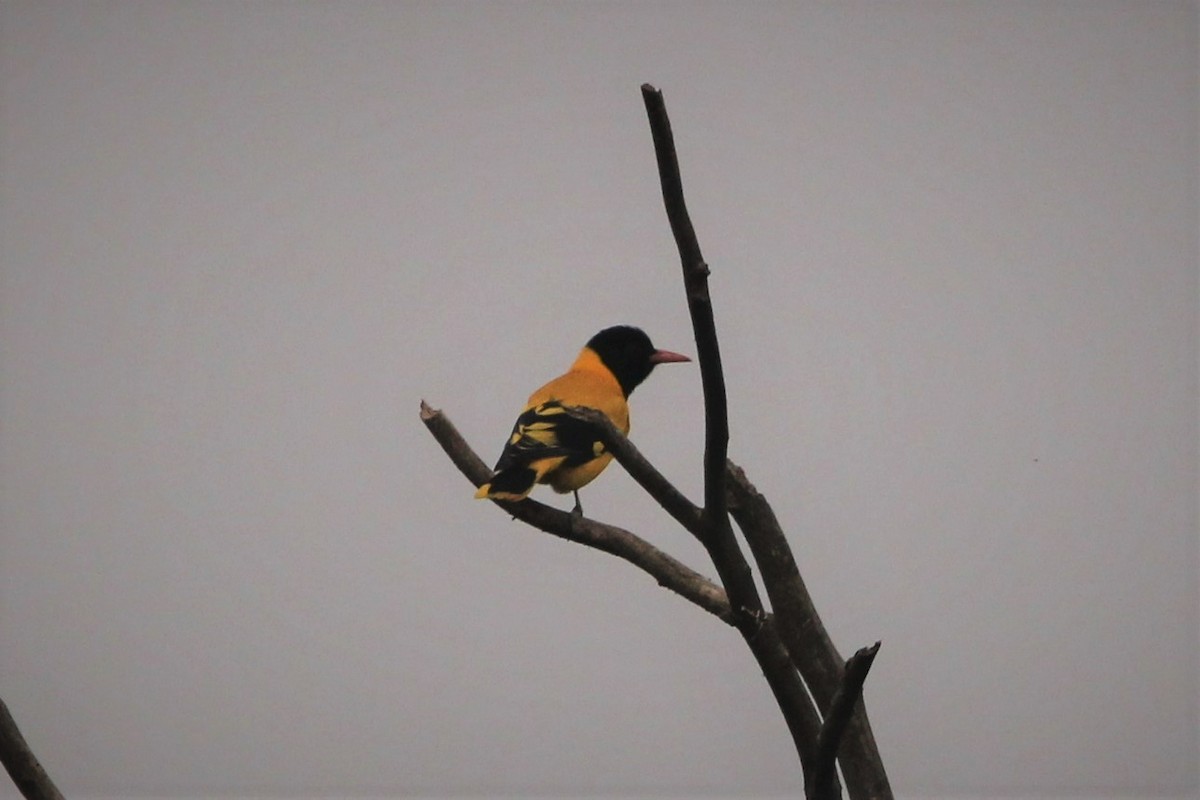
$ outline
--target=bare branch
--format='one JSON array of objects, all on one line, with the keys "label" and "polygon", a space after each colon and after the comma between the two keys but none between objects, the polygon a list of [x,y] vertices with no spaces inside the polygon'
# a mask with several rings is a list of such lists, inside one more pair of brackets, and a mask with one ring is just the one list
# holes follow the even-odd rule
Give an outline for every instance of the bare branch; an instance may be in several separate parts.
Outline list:
[{"label": "bare branch", "polygon": [[731,514],[742,530],[760,570],[773,609],[789,632],[783,634],[785,643],[794,656],[814,656],[817,652],[834,654],[833,659],[822,659],[806,670],[798,664],[809,683],[826,691],[825,706],[833,695],[841,676],[842,660],[821,621],[801,576],[789,545],[773,510],[763,495],[751,484],[742,468],[730,460],[727,464],[728,503]]},{"label": "bare branch", "polygon": [[592,408],[575,406],[564,408],[568,414],[594,426],[600,439],[615,458],[647,493],[656,501],[683,527],[698,537],[702,537],[702,512],[647,460],[633,444],[611,421],[604,413]]},{"label": "bare branch", "polygon": [[[750,482],[742,469],[729,460],[728,469],[729,509],[742,531],[758,566],[783,640],[795,665],[823,713],[828,713],[843,676],[843,659],[826,631],[800,573],[787,540],[771,506]],[[890,800],[892,793],[864,705],[855,706],[840,752],[842,770],[849,796],[858,800]]]},{"label": "bare branch", "polygon": [[[689,568],[628,531],[558,510],[530,499],[517,502],[492,501],[514,517],[544,531],[621,557],[652,575],[658,582],[737,628],[755,656],[781,709],[802,763],[815,757],[821,721],[776,630],[774,618],[763,609],[743,558],[741,563],[750,582],[749,605],[731,606],[725,592]],[[483,485],[493,474],[473,451],[444,414],[421,401],[421,418],[452,461],[475,486]],[[610,426],[598,429],[626,456],[637,452],[621,433]],[[647,462],[643,465],[657,476],[657,471]],[[744,583],[735,581],[742,593],[746,594]],[[729,562],[727,558],[718,562],[718,570]]]},{"label": "bare branch", "polygon": [[[493,501],[513,517],[550,534],[609,553],[630,562],[652,576],[662,586],[676,593],[729,624],[733,624],[733,615],[725,592],[711,581],[629,531],[559,510],[530,499],[517,502]],[[421,419],[456,466],[476,487],[491,479],[492,472],[470,447],[445,414],[421,401]]]},{"label": "bare branch", "polygon": [[20,792],[28,800],[63,800],[63,797],[31,750],[4,702],[0,699],[0,759]]},{"label": "bare branch", "polygon": [[786,648],[780,638],[775,618],[771,615],[764,614],[757,629],[748,635],[744,629],[739,629],[756,660],[770,688],[791,735],[803,770],[806,764],[813,763],[817,757],[821,720],[788,656]]},{"label": "bare branch", "polygon": [[[701,510],[665,478],[602,413],[586,408],[567,408],[568,413],[591,424],[610,452],[664,509],[707,548],[725,591],[630,532],[527,500],[514,503],[494,501],[510,514],[544,531],[617,555],[640,567],[664,585],[736,627],[756,658],[783,714],[801,760],[808,797],[830,800],[840,795],[836,765],[839,748],[847,751],[841,762],[853,800],[891,800],[892,795],[860,700],[863,682],[879,644],[863,650],[843,665],[813,606],[781,528],[770,507],[737,466],[726,462],[729,435],[727,399],[705,263],[685,204],[677,155],[661,92],[648,84],[641,88],[653,137],[666,211],[680,255],[686,296],[696,341],[705,405],[704,505]],[[422,403],[422,419],[461,471],[478,487],[493,475],[442,414]],[[778,617],[766,611],[750,568],[732,528],[731,513],[745,534]],[[817,708],[825,710],[824,724]]]},{"label": "bare branch", "polygon": [[843,676],[826,716],[819,735],[818,752],[811,769],[806,771],[805,793],[808,800],[835,800],[839,795],[833,782],[836,775],[835,762],[843,734],[860,699],[865,680],[880,646],[880,641],[872,646],[860,649],[844,665]]},{"label": "bare branch", "polygon": [[810,762],[816,753],[810,722],[817,713],[781,641],[778,647],[766,646],[761,637],[761,624],[767,617],[750,569],[733,532],[726,506],[726,456],[728,445],[728,408],[722,365],[707,280],[708,272],[685,204],[677,155],[662,93],[649,84],[641,86],[654,144],[666,212],[680,254],[685,291],[695,337],[705,405],[704,506],[699,537],[708,551],[731,601],[735,623],[755,656],[770,685],[794,739],[802,765]]},{"label": "bare branch", "polygon": [[707,280],[709,273],[685,204],[679,166],[669,119],[661,91],[645,83],[641,88],[654,143],[666,213],[680,254],[686,296],[695,337],[706,410],[706,437],[704,461],[705,489],[705,513],[711,520],[725,519],[725,463],[728,445],[728,417],[725,385]]}]

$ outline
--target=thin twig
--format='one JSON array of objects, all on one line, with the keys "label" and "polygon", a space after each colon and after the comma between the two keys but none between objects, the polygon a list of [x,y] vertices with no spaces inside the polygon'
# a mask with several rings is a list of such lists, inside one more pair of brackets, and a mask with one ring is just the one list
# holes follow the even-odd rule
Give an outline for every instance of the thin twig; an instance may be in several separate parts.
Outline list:
[{"label": "thin twig", "polygon": [[[600,550],[628,561],[650,575],[662,586],[676,593],[729,624],[733,624],[733,616],[725,591],[699,573],[629,531],[551,507],[530,499],[516,502],[494,501],[513,517],[547,533]],[[420,414],[423,422],[459,470],[477,487],[492,478],[492,472],[471,448],[444,413],[422,401]]]},{"label": "thin twig", "polygon": [[871,646],[861,649],[845,663],[841,682],[822,725],[819,737],[818,752],[811,769],[806,771],[805,793],[808,800],[835,800],[839,796],[834,783],[836,776],[835,762],[843,735],[854,711],[860,700],[865,680],[880,646],[880,641]]},{"label": "thin twig", "polygon": [[703,258],[684,198],[679,165],[672,131],[661,91],[645,83],[641,88],[653,139],[666,213],[680,254],[686,297],[696,342],[706,413],[704,468],[705,482],[705,513],[711,520],[725,519],[725,464],[728,445],[728,417],[725,385],[708,284],[709,269]]},{"label": "thin twig", "polygon": [[17,788],[27,800],[63,800],[63,797],[35,756],[20,731],[6,704],[0,699],[0,758]]},{"label": "thin twig", "polygon": [[761,620],[767,616],[749,565],[733,532],[726,506],[726,458],[729,436],[727,398],[713,311],[707,280],[709,274],[684,199],[678,159],[662,93],[647,83],[641,87],[653,139],[665,208],[680,256],[686,297],[696,342],[705,406],[704,507],[698,537],[706,547],[731,602],[737,626],[764,673],[792,735],[803,767],[815,754],[812,723],[818,714],[781,641],[767,645],[761,637]]},{"label": "thin twig", "polygon": [[574,406],[564,408],[568,414],[592,425],[607,449],[643,489],[683,527],[699,537],[703,522],[701,509],[696,506],[648,461],[626,436],[622,434],[605,414],[593,408]]}]

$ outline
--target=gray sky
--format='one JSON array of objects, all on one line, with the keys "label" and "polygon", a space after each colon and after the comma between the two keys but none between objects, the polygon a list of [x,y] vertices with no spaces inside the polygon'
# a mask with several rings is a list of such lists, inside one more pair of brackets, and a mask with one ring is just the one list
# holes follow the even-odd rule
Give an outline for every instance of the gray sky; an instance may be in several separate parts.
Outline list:
[{"label": "gray sky", "polygon": [[[445,411],[486,459],[494,459],[526,394],[565,368],[592,332],[619,321],[643,325],[659,347],[695,352],[638,85],[662,87],[675,129],[689,204],[708,262],[731,399],[731,454],[775,505],[832,635],[844,652],[883,639],[866,696],[892,782],[900,794],[1197,794],[1200,669],[1197,534],[1197,15],[1195,3],[542,4],[7,3],[0,17],[0,692],[68,794],[795,794],[802,782],[784,725],[738,636],[622,562],[523,528],[473,494],[417,420],[421,397]],[[695,367],[660,369],[633,398],[634,442],[690,495],[699,497],[703,410]],[[614,466],[583,493],[588,514],[632,529],[710,575],[703,553]]]}]

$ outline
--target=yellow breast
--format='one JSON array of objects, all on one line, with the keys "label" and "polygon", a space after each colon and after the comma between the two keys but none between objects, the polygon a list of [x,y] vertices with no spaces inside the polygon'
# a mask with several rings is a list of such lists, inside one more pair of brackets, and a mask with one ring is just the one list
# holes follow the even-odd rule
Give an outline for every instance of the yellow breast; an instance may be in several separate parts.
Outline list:
[{"label": "yellow breast", "polygon": [[[629,409],[625,396],[617,380],[594,352],[585,347],[568,372],[544,385],[530,396],[527,409],[548,401],[556,400],[566,405],[594,408],[605,414],[619,430],[627,434],[630,428]],[[539,482],[548,483],[556,492],[565,493],[581,488],[601,473],[612,460],[612,455],[603,451],[598,442],[596,457],[580,465],[569,467],[562,465],[564,459],[560,458],[540,476]]]}]

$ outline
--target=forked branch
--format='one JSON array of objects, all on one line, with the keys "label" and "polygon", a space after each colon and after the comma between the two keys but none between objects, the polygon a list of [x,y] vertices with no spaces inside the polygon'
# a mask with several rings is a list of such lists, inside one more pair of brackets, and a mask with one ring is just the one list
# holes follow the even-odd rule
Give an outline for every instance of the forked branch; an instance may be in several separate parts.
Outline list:
[{"label": "forked branch", "polygon": [[[891,800],[891,792],[860,700],[863,682],[878,647],[865,648],[843,665],[813,607],[790,549],[771,508],[736,465],[728,462],[728,407],[708,281],[708,272],[684,200],[677,155],[661,92],[648,84],[641,87],[650,123],[667,214],[680,255],[685,292],[695,336],[705,404],[704,505],[699,508],[659,473],[604,415],[587,408],[569,408],[567,413],[591,423],[603,444],[649,494],[707,548],[724,590],[632,533],[526,499],[518,502],[494,501],[509,514],[547,532],[621,557],[653,576],[660,583],[737,628],[754,655],[775,696],[799,754],[809,800],[829,800],[840,795],[835,763],[840,760],[851,800]],[[457,466],[478,487],[493,475],[442,414],[422,403],[422,419]],[[731,514],[742,530],[758,565],[775,614],[767,612],[730,521]]]},{"label": "forked branch", "polygon": [[[530,499],[518,502],[494,501],[514,518],[552,535],[597,549],[623,559],[647,573],[661,585],[732,625],[732,614],[725,591],[703,576],[629,531],[557,509]],[[420,415],[427,428],[452,461],[474,486],[479,486],[492,477],[492,472],[467,443],[443,412],[422,401]]]},{"label": "forked branch", "polygon": [[[616,555],[643,569],[663,585],[739,629],[759,664],[782,711],[802,763],[815,758],[821,721],[792,665],[772,618],[759,605],[754,612],[742,606],[731,606],[726,593],[690,568],[628,531],[550,507],[528,498],[519,502],[493,501],[512,516],[551,534]],[[420,417],[452,461],[474,485],[480,486],[493,474],[469,446],[442,412],[422,402]],[[610,425],[597,427],[618,458],[627,458],[644,480],[648,474],[665,480],[616,429]]]},{"label": "forked branch", "polygon": [[708,282],[709,271],[686,207],[677,153],[662,93],[647,83],[641,87],[653,140],[666,213],[680,255],[685,294],[695,338],[705,406],[704,505],[700,530],[692,530],[705,546],[729,596],[738,628],[757,660],[793,735],[802,764],[810,763],[816,751],[805,729],[816,713],[792,663],[764,645],[759,635],[760,620],[767,616],[752,573],[735,536],[726,509],[726,457],[728,446],[728,412],[726,390]]},{"label": "forked branch", "polygon": [[[781,635],[790,655],[822,713],[828,716],[845,675],[843,660],[826,630],[807,589],[785,535],[768,501],[750,482],[742,468],[729,460],[727,482],[730,512],[741,530],[758,565]],[[883,800],[891,797],[891,789],[880,758],[864,704],[854,704],[839,752],[843,775],[850,797]]]}]

